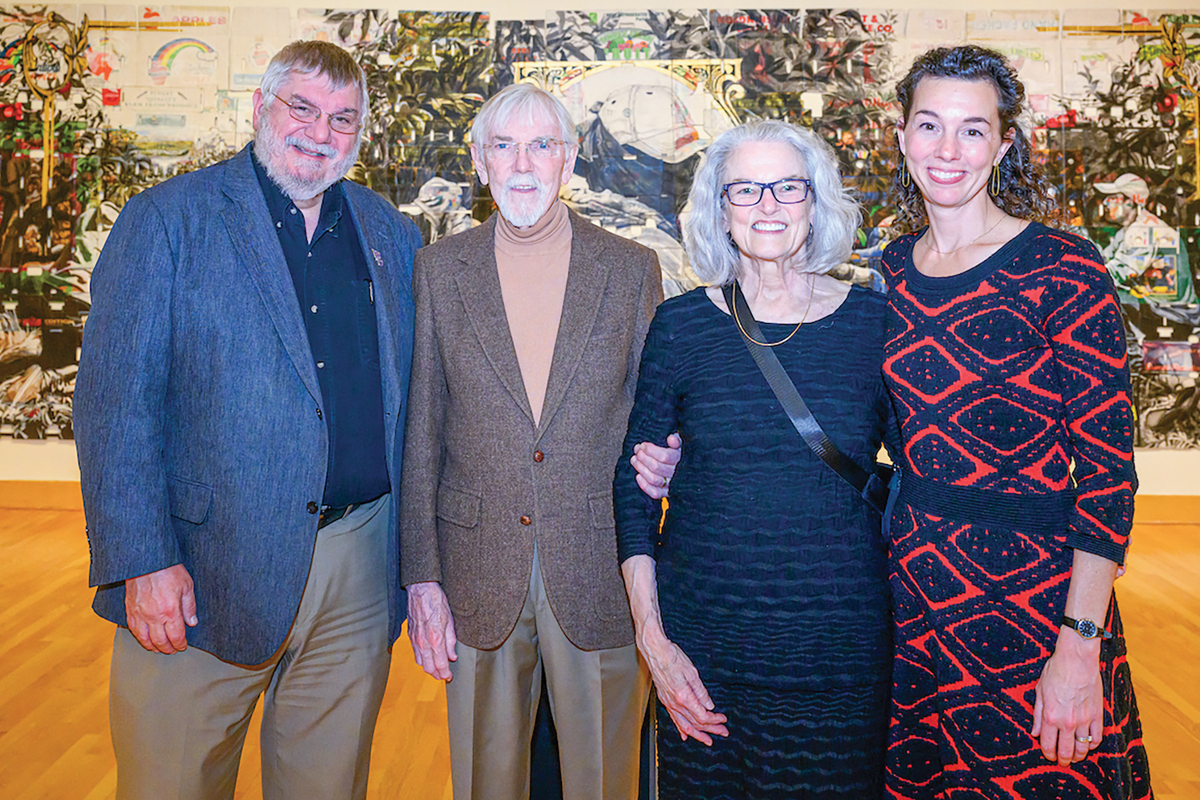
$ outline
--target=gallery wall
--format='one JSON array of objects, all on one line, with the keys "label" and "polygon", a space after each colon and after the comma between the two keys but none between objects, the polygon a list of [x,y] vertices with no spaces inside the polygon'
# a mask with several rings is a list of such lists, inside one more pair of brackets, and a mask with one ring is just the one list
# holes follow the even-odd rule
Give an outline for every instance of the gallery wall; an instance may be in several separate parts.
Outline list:
[{"label": "gallery wall", "polygon": [[811,125],[838,150],[846,180],[862,197],[866,220],[845,278],[882,289],[877,267],[880,249],[896,233],[884,195],[892,170],[893,85],[917,53],[937,44],[971,41],[1002,50],[1016,64],[1029,92],[1030,112],[1023,121],[1061,200],[1066,223],[1101,246],[1126,312],[1143,492],[1200,494],[1200,361],[1200,310],[1193,285],[1200,260],[1200,123],[1195,90],[1200,87],[1200,13],[1075,7],[1052,10],[938,11],[900,5],[872,9],[600,11],[500,3],[445,11],[333,10],[288,6],[0,6],[0,479],[77,479],[71,436],[71,398],[80,335],[87,316],[89,278],[110,226],[128,197],[169,177],[226,158],[251,139],[250,97],[270,56],[293,38],[322,38],[345,46],[365,68],[372,93],[371,133],[353,177],[382,193],[416,221],[428,241],[480,222],[493,207],[472,176],[463,134],[485,97],[513,80],[537,80],[561,96],[578,125],[582,153],[576,177],[563,193],[568,203],[597,223],[656,248],[664,268],[664,289],[671,295],[696,285],[679,234],[690,177],[707,142],[731,125],[752,117],[777,117]]}]

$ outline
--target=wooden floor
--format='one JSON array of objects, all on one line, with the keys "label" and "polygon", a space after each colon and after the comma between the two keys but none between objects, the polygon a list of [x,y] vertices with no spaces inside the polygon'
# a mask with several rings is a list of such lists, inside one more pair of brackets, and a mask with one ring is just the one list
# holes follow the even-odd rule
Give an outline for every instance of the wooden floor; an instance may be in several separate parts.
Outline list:
[{"label": "wooden floor", "polygon": [[[113,627],[91,614],[82,513],[75,511],[0,509],[0,799],[101,800],[114,796],[115,772],[107,722],[107,680]],[[1127,575],[1118,582],[1132,666],[1158,800],[1200,799],[1200,520],[1185,524],[1141,524],[1136,526]],[[451,798],[444,690],[415,667],[405,639],[396,648],[389,684],[375,740],[368,798]],[[236,797],[260,799],[257,733],[251,729]]]}]

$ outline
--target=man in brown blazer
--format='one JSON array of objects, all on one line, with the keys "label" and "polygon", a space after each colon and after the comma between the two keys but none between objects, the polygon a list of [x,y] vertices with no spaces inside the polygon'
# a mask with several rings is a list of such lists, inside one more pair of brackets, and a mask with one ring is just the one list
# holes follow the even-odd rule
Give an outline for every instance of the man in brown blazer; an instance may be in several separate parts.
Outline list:
[{"label": "man in brown blazer", "polygon": [[401,496],[401,577],[408,590],[410,636],[417,660],[429,674],[446,681],[454,797],[496,800],[528,798],[531,735],[544,669],[561,752],[564,798],[635,798],[637,790],[639,732],[649,689],[648,674],[638,662],[630,615],[617,560],[611,486],[634,393],[642,345],[653,311],[662,298],[659,266],[654,252],[600,229],[567,210],[557,191],[571,177],[578,149],[573,122],[561,103],[539,88],[518,83],[487,102],[473,124],[471,153],[481,183],[490,186],[499,211],[480,227],[449,237],[418,252],[414,268],[416,329]]}]

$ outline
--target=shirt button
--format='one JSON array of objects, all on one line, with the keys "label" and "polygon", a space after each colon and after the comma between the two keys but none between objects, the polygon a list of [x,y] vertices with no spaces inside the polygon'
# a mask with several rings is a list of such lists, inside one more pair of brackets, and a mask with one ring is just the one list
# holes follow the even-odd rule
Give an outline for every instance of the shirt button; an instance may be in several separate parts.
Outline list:
[{"label": "shirt button", "polygon": [[314,501],[309,501],[306,506],[308,513],[313,514],[318,513],[319,509],[319,505]]},{"label": "shirt button", "polygon": [[277,229],[282,228],[283,222],[281,221],[277,221],[276,224]]},{"label": "shirt button", "polygon": [[297,210],[294,206],[289,209],[290,213],[294,215],[295,214],[297,213]]},{"label": "shirt button", "polygon": [[310,307],[311,313],[316,314],[318,310],[318,306],[315,304]]},{"label": "shirt button", "polygon": [[524,526],[528,526],[532,524],[532,520],[530,516],[526,515],[521,515],[519,522]]},{"label": "shirt button", "polygon": [[323,369],[325,365],[325,361],[319,361],[315,364],[319,369]]},{"label": "shirt button", "polygon": [[535,462],[540,463],[544,460],[544,453],[539,450],[533,454],[533,458]]}]

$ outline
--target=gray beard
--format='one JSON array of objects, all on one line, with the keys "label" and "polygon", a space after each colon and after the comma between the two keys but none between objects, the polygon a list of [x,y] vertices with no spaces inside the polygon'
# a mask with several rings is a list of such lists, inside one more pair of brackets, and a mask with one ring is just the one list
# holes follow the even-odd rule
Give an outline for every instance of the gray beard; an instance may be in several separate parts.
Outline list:
[{"label": "gray beard", "polygon": [[289,146],[285,137],[281,137],[275,129],[268,114],[264,115],[254,138],[255,153],[267,174],[289,199],[300,202],[315,198],[343,177],[356,162],[361,144],[361,135],[357,140],[353,149],[342,159],[331,162],[321,178],[300,178],[288,171],[286,164],[286,151]]},{"label": "gray beard", "polygon": [[529,204],[525,211],[520,211],[509,202],[508,183],[524,183],[524,178],[519,181],[510,178],[498,193],[494,194],[493,198],[501,214],[510,225],[519,228],[529,227],[535,224],[542,218],[552,205],[557,196],[556,187],[539,186],[537,194],[534,198],[529,198]]}]

